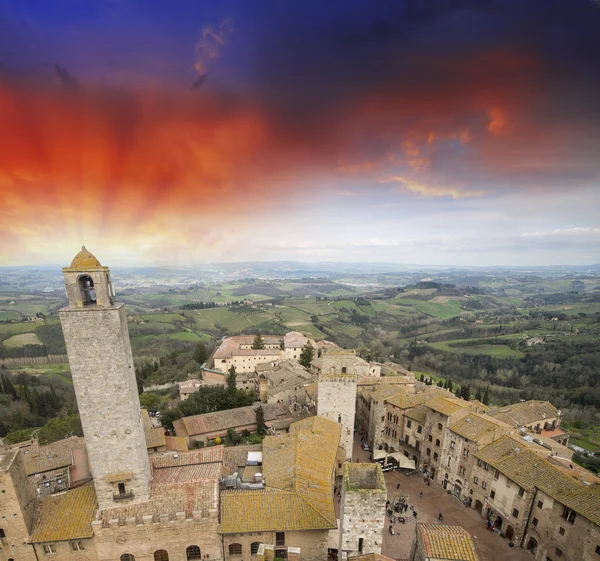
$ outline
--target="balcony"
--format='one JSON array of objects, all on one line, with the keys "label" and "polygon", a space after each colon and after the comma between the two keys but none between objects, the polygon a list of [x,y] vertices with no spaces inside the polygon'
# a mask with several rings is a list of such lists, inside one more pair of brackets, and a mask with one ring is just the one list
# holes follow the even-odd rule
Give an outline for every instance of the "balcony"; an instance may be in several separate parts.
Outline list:
[{"label": "balcony", "polygon": [[113,494],[113,500],[118,501],[120,501],[133,498],[133,492],[129,491],[124,493]]}]

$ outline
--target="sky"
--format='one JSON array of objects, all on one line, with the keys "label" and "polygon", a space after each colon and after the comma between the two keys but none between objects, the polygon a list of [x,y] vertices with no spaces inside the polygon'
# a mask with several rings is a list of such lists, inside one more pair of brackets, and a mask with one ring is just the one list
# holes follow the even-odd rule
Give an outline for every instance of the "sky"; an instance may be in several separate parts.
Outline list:
[{"label": "sky", "polygon": [[385,262],[432,265],[586,265],[600,262],[600,2],[596,0],[304,0],[300,1],[194,0],[0,0],[0,265],[68,264],[84,243],[105,265],[189,265],[218,262],[291,260],[296,261]]}]

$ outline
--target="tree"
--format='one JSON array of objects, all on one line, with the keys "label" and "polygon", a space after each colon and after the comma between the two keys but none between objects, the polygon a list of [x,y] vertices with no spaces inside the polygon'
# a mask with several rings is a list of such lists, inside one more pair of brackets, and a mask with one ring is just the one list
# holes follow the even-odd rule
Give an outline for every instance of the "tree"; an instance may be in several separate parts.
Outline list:
[{"label": "tree", "polygon": [[267,427],[265,423],[264,416],[264,411],[262,406],[258,406],[255,411],[256,416],[257,434],[265,434],[267,431]]},{"label": "tree", "polygon": [[311,342],[307,342],[303,348],[300,357],[299,361],[302,366],[308,369],[314,357],[314,349],[310,343]]},{"label": "tree", "polygon": [[226,382],[228,391],[232,393],[236,391],[237,386],[236,385],[236,370],[234,365],[232,365],[228,372],[230,373],[226,376]]},{"label": "tree", "polygon": [[253,344],[251,348],[255,350],[265,349],[263,339],[259,333],[256,334]]},{"label": "tree", "polygon": [[199,342],[196,346],[195,348],[194,355],[194,359],[197,363],[201,365],[205,363],[207,359],[207,354],[205,346],[203,342]]},{"label": "tree", "polygon": [[489,405],[490,401],[489,390],[489,386],[490,385],[486,386],[484,394],[482,399],[482,403],[485,405]]},{"label": "tree", "polygon": [[424,375],[425,374],[421,373],[420,378],[420,382],[424,382],[425,380]]},{"label": "tree", "polygon": [[476,391],[475,399],[478,401],[482,402],[483,397],[482,392],[480,387],[478,387]]}]

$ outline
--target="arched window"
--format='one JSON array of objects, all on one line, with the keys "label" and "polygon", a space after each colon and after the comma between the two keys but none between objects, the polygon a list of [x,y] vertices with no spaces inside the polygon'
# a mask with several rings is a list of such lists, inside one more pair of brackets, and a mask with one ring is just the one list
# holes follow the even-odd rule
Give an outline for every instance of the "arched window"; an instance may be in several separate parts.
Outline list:
[{"label": "arched window", "polygon": [[127,553],[123,554],[122,554],[120,558],[120,561],[135,561],[135,559],[134,555]]},{"label": "arched window", "polygon": [[192,546],[187,547],[186,551],[187,559],[190,560],[194,560],[201,559],[201,552],[199,546],[195,545],[190,545]]},{"label": "arched window", "polygon": [[258,552],[259,547],[261,542],[253,542],[251,545],[251,555],[256,555]]},{"label": "arched window", "polygon": [[535,555],[537,551],[538,546],[537,542],[534,538],[530,537],[530,538],[527,545],[527,550],[531,551],[532,554]]},{"label": "arched window", "polygon": [[78,278],[79,287],[81,292],[82,301],[84,305],[91,305],[96,304],[96,295],[93,281],[89,275],[83,275]]},{"label": "arched window", "polygon": [[169,561],[169,556],[167,551],[165,550],[158,550],[154,552],[154,561]]},{"label": "arched window", "polygon": [[232,555],[237,555],[241,556],[242,554],[242,545],[239,543],[234,543],[229,545],[229,554]]},{"label": "arched window", "polygon": [[343,374],[347,373],[347,369],[346,367],[342,367],[342,369],[341,369]]}]

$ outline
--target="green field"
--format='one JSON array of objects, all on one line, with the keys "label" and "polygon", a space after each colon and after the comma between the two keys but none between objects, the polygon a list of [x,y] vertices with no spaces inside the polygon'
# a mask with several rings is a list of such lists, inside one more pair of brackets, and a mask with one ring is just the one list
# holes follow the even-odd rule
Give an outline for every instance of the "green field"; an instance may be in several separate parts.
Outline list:
[{"label": "green field", "polygon": [[2,344],[7,347],[20,347],[26,345],[41,345],[43,344],[36,333],[22,333],[24,334],[15,335],[3,341]]},{"label": "green field", "polygon": [[0,310],[0,321],[13,320],[17,320],[21,318],[21,316],[18,312],[12,311],[10,311]]},{"label": "green field", "polygon": [[[514,350],[504,344],[497,345],[488,343],[477,343],[478,339],[459,339],[434,343],[430,343],[429,346],[441,351],[463,354],[475,354],[488,355],[500,358],[516,357],[519,358],[525,356],[522,352]],[[472,342],[472,345],[462,346],[466,342]],[[461,346],[451,346],[456,343],[460,343]]]}]

